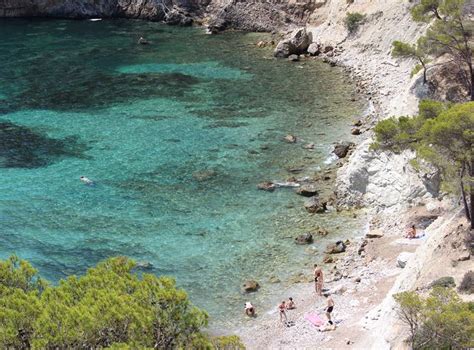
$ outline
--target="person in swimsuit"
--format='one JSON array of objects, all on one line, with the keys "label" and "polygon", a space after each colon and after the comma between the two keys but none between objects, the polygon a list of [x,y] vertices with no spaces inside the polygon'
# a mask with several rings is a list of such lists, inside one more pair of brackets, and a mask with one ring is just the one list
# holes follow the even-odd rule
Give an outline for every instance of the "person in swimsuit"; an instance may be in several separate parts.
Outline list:
[{"label": "person in swimsuit", "polygon": [[314,264],[314,274],[315,288],[316,294],[320,296],[322,295],[323,283],[323,273],[321,268],[316,264]]},{"label": "person in swimsuit", "polygon": [[292,297],[289,297],[289,301],[286,305],[286,309],[289,310],[295,309],[296,307]]},{"label": "person in swimsuit", "polygon": [[280,318],[280,320],[283,324],[283,322],[287,322],[286,307],[286,302],[284,301],[283,300],[279,306],[278,306]]},{"label": "person in swimsuit", "polygon": [[245,311],[246,315],[250,317],[254,317],[256,312],[255,309],[255,308],[250,302],[246,302],[245,305]]},{"label": "person in swimsuit", "polygon": [[94,182],[90,179],[84,176],[80,176],[80,181],[84,183],[85,185],[92,186],[94,185]]},{"label": "person in swimsuit", "polygon": [[329,324],[331,324],[332,326],[331,313],[333,312],[334,306],[334,302],[330,294],[326,294],[324,295],[326,298],[327,302],[326,315],[328,319]]}]

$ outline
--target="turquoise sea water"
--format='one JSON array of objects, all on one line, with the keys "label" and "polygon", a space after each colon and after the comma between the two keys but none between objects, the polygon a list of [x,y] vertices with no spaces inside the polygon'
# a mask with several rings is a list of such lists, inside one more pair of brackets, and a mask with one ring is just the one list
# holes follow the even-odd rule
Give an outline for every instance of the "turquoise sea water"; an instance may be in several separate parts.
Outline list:
[{"label": "turquoise sea water", "polygon": [[[308,268],[326,242],[320,239],[310,248],[293,245],[295,236],[319,225],[329,227],[334,234],[329,239],[351,236],[358,225],[355,219],[334,213],[316,216],[307,215],[302,206],[304,200],[287,188],[271,193],[257,191],[256,184],[265,180],[283,180],[291,176],[289,168],[304,168],[299,177],[312,175],[325,164],[335,141],[349,139],[350,123],[362,110],[364,104],[350,100],[352,88],[341,71],[315,61],[295,63],[273,60],[269,49],[257,49],[253,43],[265,38],[265,34],[227,33],[215,36],[206,36],[200,28],[175,28],[142,21],[110,20],[97,22],[52,20],[0,20],[0,257],[6,257],[13,253],[30,260],[43,276],[55,281],[67,275],[83,273],[88,267],[109,256],[124,255],[152,264],[146,272],[173,275],[196,304],[207,309],[216,324],[232,327],[236,321],[231,316],[240,315],[246,297],[239,288],[246,278],[256,278],[262,285],[262,290],[250,298],[261,308],[267,308],[292,276]],[[317,145],[314,151],[303,150],[302,143],[288,144],[281,140],[288,132]],[[82,174],[97,182],[93,187],[83,185],[78,179]],[[145,46],[136,43],[141,35],[153,43]],[[270,276],[278,276],[281,284],[269,284]]]}]

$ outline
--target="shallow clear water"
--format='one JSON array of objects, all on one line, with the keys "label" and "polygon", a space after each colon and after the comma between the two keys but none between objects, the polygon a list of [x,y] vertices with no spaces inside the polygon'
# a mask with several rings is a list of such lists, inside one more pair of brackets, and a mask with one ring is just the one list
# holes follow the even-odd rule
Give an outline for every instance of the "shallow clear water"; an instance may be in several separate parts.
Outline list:
[{"label": "shallow clear water", "polygon": [[[232,327],[236,322],[231,316],[240,314],[245,297],[239,290],[245,278],[257,278],[263,289],[252,297],[260,307],[266,307],[294,274],[306,270],[326,241],[319,241],[310,248],[293,245],[293,237],[319,225],[330,227],[334,237],[349,237],[358,226],[357,220],[336,214],[310,216],[302,209],[303,200],[289,189],[268,193],[256,190],[256,184],[264,180],[283,180],[291,176],[288,168],[303,167],[300,176],[311,175],[323,166],[336,140],[349,139],[350,122],[364,107],[360,102],[350,102],[352,88],[341,71],[315,61],[293,62],[271,60],[270,49],[258,49],[253,45],[266,34],[227,33],[210,37],[197,28],[175,28],[142,21],[111,20],[98,22],[50,20],[0,20],[0,188],[1,258],[13,253],[31,261],[44,276],[55,281],[69,274],[84,272],[86,268],[109,256],[126,255],[154,265],[148,272],[173,275],[196,304],[207,309],[217,324]],[[303,150],[301,143],[287,144],[281,140],[288,132],[317,145],[314,151]],[[79,183],[82,174],[97,182],[91,187]],[[153,43],[146,46],[135,43],[141,35]],[[270,276],[281,278],[282,284],[269,284]]]}]

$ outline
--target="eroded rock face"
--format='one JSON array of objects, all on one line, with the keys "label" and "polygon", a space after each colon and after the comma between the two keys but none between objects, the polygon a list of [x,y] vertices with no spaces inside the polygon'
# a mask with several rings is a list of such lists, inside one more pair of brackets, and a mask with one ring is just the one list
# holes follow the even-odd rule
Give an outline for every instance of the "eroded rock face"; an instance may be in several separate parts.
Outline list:
[{"label": "eroded rock face", "polygon": [[209,31],[214,33],[227,28],[233,28],[250,31],[268,31],[277,30],[290,25],[304,25],[309,17],[317,7],[319,3],[309,2],[295,3],[290,0],[267,2],[253,0],[234,2],[226,2],[219,0],[99,0],[0,0],[0,17],[22,17],[47,16],[67,18],[116,17],[137,18],[158,21],[164,21],[170,24],[181,25],[190,25],[192,18],[200,18],[211,17]]},{"label": "eroded rock face", "polygon": [[366,205],[373,208],[377,207],[385,210],[398,211],[402,207],[408,205],[421,198],[431,198],[437,195],[439,190],[439,178],[436,172],[418,172],[410,166],[410,162],[415,156],[414,152],[406,151],[400,154],[395,154],[388,152],[376,152],[369,149],[372,140],[368,139],[361,144],[351,156],[349,162],[338,171],[336,190],[339,206],[361,206]]}]

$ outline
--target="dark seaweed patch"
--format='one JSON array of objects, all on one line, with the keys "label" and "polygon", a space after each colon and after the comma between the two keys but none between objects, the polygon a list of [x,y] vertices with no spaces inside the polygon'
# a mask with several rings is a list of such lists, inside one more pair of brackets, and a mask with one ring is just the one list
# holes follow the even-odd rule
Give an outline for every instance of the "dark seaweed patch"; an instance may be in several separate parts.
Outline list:
[{"label": "dark seaweed patch", "polygon": [[62,139],[53,139],[25,127],[8,122],[0,122],[0,167],[11,168],[34,168],[46,166],[65,157],[72,157],[85,158],[84,153],[87,149],[85,145],[79,142],[77,137],[73,136]]}]

